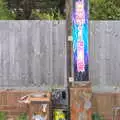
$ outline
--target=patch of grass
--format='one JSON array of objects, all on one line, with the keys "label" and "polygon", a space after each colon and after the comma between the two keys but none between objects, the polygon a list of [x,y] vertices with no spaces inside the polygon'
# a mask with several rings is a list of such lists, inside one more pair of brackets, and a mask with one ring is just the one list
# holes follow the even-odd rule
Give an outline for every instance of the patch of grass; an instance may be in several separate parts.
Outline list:
[{"label": "patch of grass", "polygon": [[0,120],[6,120],[7,118],[7,113],[3,112],[0,112]]},{"label": "patch of grass", "polygon": [[21,113],[17,119],[18,120],[28,120],[28,117],[26,113]]}]

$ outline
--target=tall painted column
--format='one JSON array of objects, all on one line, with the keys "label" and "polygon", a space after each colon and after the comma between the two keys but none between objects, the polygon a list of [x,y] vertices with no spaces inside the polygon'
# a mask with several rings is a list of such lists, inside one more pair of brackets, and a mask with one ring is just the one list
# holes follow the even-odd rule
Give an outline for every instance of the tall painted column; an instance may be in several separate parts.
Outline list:
[{"label": "tall painted column", "polygon": [[74,80],[77,81],[88,81],[89,79],[88,66],[89,68],[88,63],[88,44],[89,46],[88,39],[88,0],[73,0],[73,4],[72,17],[72,30],[73,46],[73,51],[74,67]]}]

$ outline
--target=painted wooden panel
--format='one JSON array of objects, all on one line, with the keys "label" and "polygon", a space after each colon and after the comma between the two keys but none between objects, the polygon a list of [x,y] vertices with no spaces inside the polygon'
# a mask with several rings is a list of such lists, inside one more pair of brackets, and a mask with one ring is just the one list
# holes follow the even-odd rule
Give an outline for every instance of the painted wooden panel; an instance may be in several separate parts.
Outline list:
[{"label": "painted wooden panel", "polygon": [[91,102],[92,92],[90,86],[88,87],[89,86],[80,87],[82,86],[78,86],[74,87],[71,87],[70,90],[70,108],[71,116],[71,120],[92,120],[92,116],[91,118],[92,112],[92,106]]}]

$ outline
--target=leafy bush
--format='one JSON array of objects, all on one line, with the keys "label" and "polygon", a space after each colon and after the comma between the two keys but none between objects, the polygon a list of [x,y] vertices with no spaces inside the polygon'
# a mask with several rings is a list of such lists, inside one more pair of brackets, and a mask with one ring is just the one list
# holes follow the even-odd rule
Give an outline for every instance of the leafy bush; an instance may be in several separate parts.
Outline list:
[{"label": "leafy bush", "polygon": [[120,18],[120,1],[118,0],[90,0],[90,19],[95,20],[119,20]]},{"label": "leafy bush", "polygon": [[[62,12],[63,12],[64,8],[64,2],[61,2],[61,0],[47,0],[40,1],[41,6],[40,10],[46,10],[46,13],[45,11],[37,12],[36,10],[32,10],[32,7],[31,9],[28,3],[25,4],[28,4],[29,7],[26,9],[28,9],[26,12],[26,10],[22,8],[22,10],[18,10],[18,8],[17,11],[14,9],[10,9],[9,11],[8,4],[8,0],[0,0],[0,20],[10,20],[21,19],[19,20],[28,19],[36,19],[40,20],[38,19],[44,20],[42,19],[53,20],[57,20],[64,19],[64,17],[62,16],[64,16]],[[26,14],[29,17],[27,18],[26,19]],[[18,5],[19,7],[19,4],[23,4],[24,3],[19,3]],[[32,14],[31,16],[31,11],[33,11]],[[16,5],[16,9],[17,8],[17,4],[14,5]],[[65,0],[62,0],[63,1]],[[49,10],[50,9],[52,10]]]},{"label": "leafy bush", "polygon": [[53,9],[49,10],[51,11],[43,12],[38,12],[38,11],[34,9],[33,11],[32,9],[32,16],[37,17],[37,19],[44,20],[60,20],[65,19],[65,17],[61,15],[59,10]]},{"label": "leafy bush", "polygon": [[0,112],[0,120],[6,120],[7,118],[7,113],[3,112]]},{"label": "leafy bush", "polygon": [[7,2],[4,0],[0,0],[0,20],[11,20],[15,19],[15,14],[9,11],[7,6]]}]

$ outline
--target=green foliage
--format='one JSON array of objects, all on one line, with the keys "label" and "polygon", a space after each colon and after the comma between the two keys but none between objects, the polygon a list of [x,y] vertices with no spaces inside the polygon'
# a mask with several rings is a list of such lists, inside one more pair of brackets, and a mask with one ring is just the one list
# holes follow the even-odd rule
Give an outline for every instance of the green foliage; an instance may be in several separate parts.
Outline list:
[{"label": "green foliage", "polygon": [[15,14],[9,11],[7,7],[7,2],[4,0],[0,0],[0,20],[11,20],[15,19]]},{"label": "green foliage", "polygon": [[0,112],[0,120],[6,120],[7,118],[7,114],[4,112]]},{"label": "green foliage", "polygon": [[[9,10],[8,7],[8,0],[0,0],[0,20],[8,20],[23,19],[31,19],[35,20],[33,19],[43,20],[47,19],[48,20],[58,20],[65,19],[65,17],[62,12],[63,12],[64,4],[64,0],[44,0],[39,3],[41,7],[40,8],[40,12],[38,12],[34,9],[36,9],[35,7],[33,10],[29,7],[25,10],[24,8],[23,10],[23,12],[18,12],[19,10],[16,12],[17,11],[12,12],[12,10]],[[29,16],[27,17],[29,18],[25,18],[25,15]],[[15,2],[16,6],[16,7],[20,5],[17,5]],[[31,16],[31,12],[32,10],[32,15]],[[27,4],[30,2],[26,3]],[[23,3],[18,3],[21,4]],[[25,8],[27,7],[23,7]],[[26,11],[27,9],[27,13]]]},{"label": "green foliage", "polygon": [[64,16],[63,16],[59,13],[61,12],[56,10],[56,9],[52,9],[46,12],[37,12],[36,10],[32,10],[32,16],[38,17],[37,18],[37,19],[44,20],[60,20],[65,19]]},{"label": "green foliage", "polygon": [[28,117],[26,113],[21,113],[18,118],[17,120],[28,120]]},{"label": "green foliage", "polygon": [[90,0],[90,19],[95,20],[119,20],[120,18],[120,1],[118,0]]},{"label": "green foliage", "polygon": [[92,120],[105,120],[103,116],[98,114],[99,113],[93,113],[92,116]]}]

